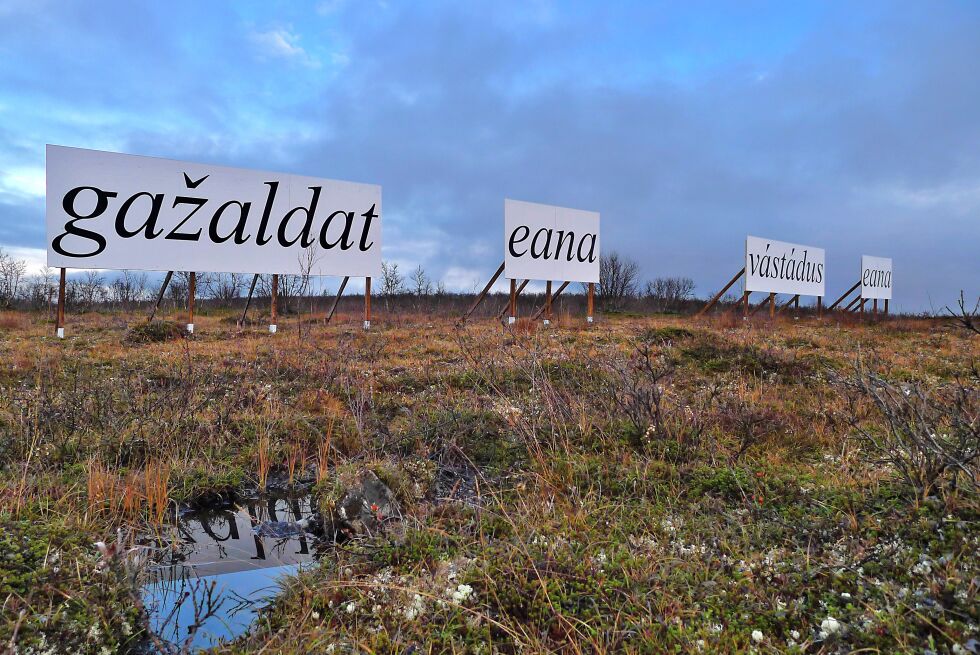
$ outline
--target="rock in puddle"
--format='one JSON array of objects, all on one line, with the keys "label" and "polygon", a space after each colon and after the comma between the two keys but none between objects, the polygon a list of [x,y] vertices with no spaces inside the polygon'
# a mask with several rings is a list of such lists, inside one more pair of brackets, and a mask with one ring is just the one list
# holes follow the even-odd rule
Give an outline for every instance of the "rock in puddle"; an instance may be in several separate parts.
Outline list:
[{"label": "rock in puddle", "polygon": [[349,536],[371,535],[381,530],[386,520],[400,517],[400,509],[392,491],[371,470],[364,470],[356,479],[355,483],[343,491],[333,508],[331,517],[335,534],[340,533]]}]

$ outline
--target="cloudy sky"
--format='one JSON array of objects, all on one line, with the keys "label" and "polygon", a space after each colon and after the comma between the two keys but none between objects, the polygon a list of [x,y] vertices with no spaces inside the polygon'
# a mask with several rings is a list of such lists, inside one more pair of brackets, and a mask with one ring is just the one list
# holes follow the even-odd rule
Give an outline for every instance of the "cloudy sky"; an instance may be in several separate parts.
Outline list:
[{"label": "cloudy sky", "polygon": [[419,264],[454,288],[470,291],[501,261],[503,198],[508,197],[601,211],[603,247],[639,260],[645,277],[690,275],[704,296],[741,268],[746,233],[827,248],[829,296],[856,282],[861,253],[894,257],[896,308],[917,311],[943,307],[963,289],[975,298],[980,291],[980,3],[970,0],[943,2],[588,2],[344,2],[108,2],[0,0],[0,248],[37,262],[43,260],[44,143],[53,143],[382,184],[384,192],[385,256],[409,270]]}]

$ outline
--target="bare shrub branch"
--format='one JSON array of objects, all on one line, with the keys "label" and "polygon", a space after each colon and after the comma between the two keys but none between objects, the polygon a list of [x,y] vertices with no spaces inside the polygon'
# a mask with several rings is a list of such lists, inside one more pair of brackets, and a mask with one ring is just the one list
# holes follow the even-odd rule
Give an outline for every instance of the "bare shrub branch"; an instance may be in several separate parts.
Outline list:
[{"label": "bare shrub branch", "polygon": [[[850,375],[831,374],[832,379],[841,387],[851,403],[851,425],[867,449],[877,457],[877,462],[891,465],[920,498],[926,498],[940,488],[954,485],[961,473],[975,489],[978,483],[977,466],[980,455],[980,388],[975,383],[959,381],[951,385],[930,389],[919,383],[894,384],[859,361]],[[883,430],[870,427],[859,419],[858,403],[862,400],[869,400],[873,410],[883,422]]]}]

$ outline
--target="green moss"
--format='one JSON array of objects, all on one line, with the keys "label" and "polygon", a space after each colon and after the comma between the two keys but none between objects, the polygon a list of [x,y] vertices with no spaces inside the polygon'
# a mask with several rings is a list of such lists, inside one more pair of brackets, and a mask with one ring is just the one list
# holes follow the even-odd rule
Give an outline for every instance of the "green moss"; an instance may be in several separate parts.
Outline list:
[{"label": "green moss", "polygon": [[493,412],[462,407],[449,409],[430,409],[420,414],[417,421],[416,430],[421,442],[431,445],[457,445],[472,463],[487,470],[500,472],[512,467],[525,458],[526,452],[522,443],[517,441],[513,430],[508,427],[502,417]]},{"label": "green moss", "polygon": [[410,528],[398,537],[389,537],[379,545],[373,560],[381,566],[391,566],[411,569],[419,565],[431,570],[439,562],[452,559],[459,550],[460,537],[441,530],[437,531],[433,530]]},{"label": "green moss", "polygon": [[660,327],[650,328],[641,333],[640,340],[653,343],[675,342],[689,339],[695,336],[695,332],[684,328],[673,326]]},{"label": "green moss", "polygon": [[708,494],[731,500],[741,499],[746,495],[751,495],[755,487],[748,472],[740,468],[731,468],[697,467],[690,473],[689,484],[691,494],[695,496]]},{"label": "green moss", "polygon": [[685,347],[682,351],[682,359],[692,364],[705,374],[718,374],[735,372],[756,377],[776,376],[782,381],[788,383],[804,383],[815,370],[811,361],[793,356],[787,356],[774,350],[765,350],[753,345],[727,344],[710,339],[705,339]]},{"label": "green moss", "polygon": [[0,596],[6,599],[0,625],[0,643],[11,643],[15,629],[18,652],[47,652],[51,647],[57,652],[89,653],[126,652],[135,646],[144,633],[142,619],[134,601],[135,591],[128,576],[118,566],[98,567],[92,536],[78,526],[69,526],[47,516],[43,522],[0,519]]},{"label": "green moss", "polygon": [[213,472],[199,468],[195,468],[181,472],[171,479],[170,495],[175,501],[192,506],[208,506],[233,501],[239,497],[245,482],[245,474],[243,470],[235,467]]},{"label": "green moss", "polygon": [[433,462],[427,459],[406,459],[399,462],[384,460],[370,467],[380,480],[389,487],[400,504],[406,508],[413,508],[428,495],[435,480],[436,466]]}]

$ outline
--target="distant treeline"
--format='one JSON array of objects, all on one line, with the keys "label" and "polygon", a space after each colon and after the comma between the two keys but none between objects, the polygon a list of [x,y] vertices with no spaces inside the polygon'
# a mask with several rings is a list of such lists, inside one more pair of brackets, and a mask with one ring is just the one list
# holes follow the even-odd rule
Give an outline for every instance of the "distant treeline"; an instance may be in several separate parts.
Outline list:
[{"label": "distant treeline", "polygon": [[[602,256],[600,262],[601,282],[596,285],[596,305],[601,312],[666,313],[690,314],[697,311],[705,301],[695,296],[695,282],[688,277],[660,277],[647,281],[641,280],[638,263],[614,252]],[[69,275],[66,285],[66,310],[74,313],[98,310],[134,310],[149,306],[156,301],[162,276],[136,271],[101,272],[88,270]],[[419,312],[446,313],[463,312],[475,298],[475,292],[450,292],[441,281],[433,280],[421,266],[408,273],[402,271],[397,264],[384,262],[382,277],[372,282],[375,312]],[[59,271],[50,267],[35,275],[28,275],[26,263],[0,251],[0,308],[16,308],[51,312],[57,301]],[[283,314],[327,311],[333,301],[337,280],[331,277],[329,287],[325,280],[301,275],[280,275],[278,291],[278,308]],[[196,303],[199,310],[243,307],[253,276],[245,274],[219,273],[198,273],[196,277]],[[165,293],[162,309],[179,310],[187,307],[190,273],[175,272]],[[564,311],[575,314],[585,312],[585,284],[571,283],[553,305],[556,317]],[[271,275],[263,275],[258,278],[253,297],[253,305],[258,315],[269,309],[261,303],[271,297]],[[506,305],[507,293],[494,293],[477,309],[476,316],[494,316]],[[525,291],[519,297],[519,316],[527,316],[544,302],[544,293]],[[347,312],[360,304],[360,294],[348,289],[338,309]],[[738,297],[732,292],[722,302],[723,306],[737,303]]]}]

